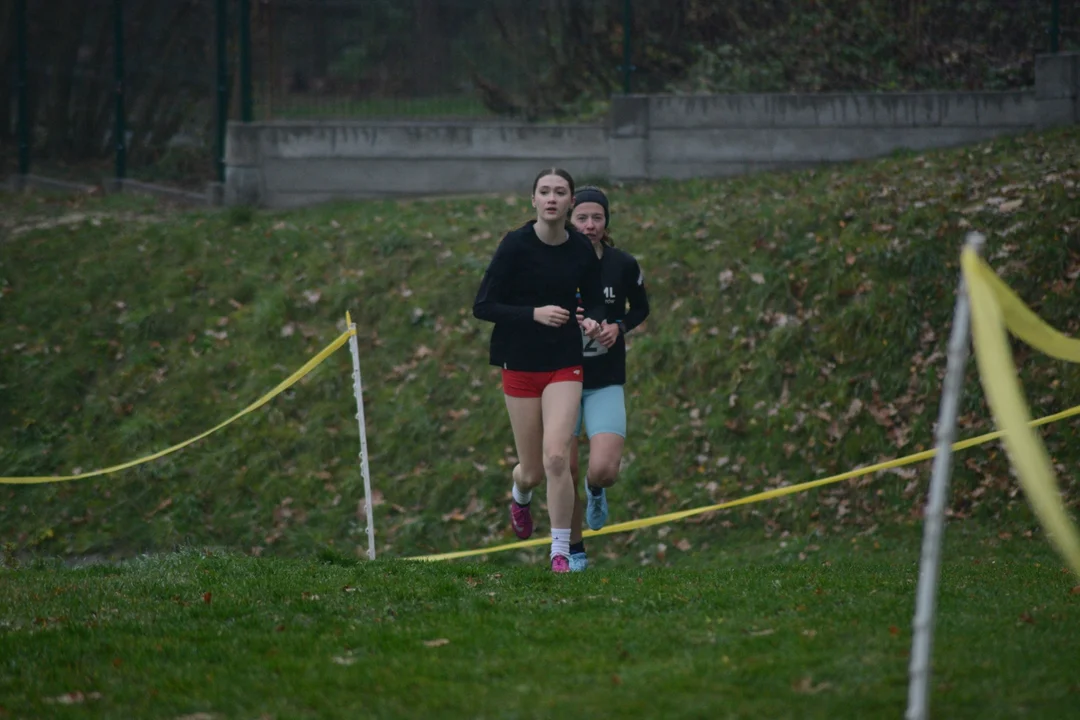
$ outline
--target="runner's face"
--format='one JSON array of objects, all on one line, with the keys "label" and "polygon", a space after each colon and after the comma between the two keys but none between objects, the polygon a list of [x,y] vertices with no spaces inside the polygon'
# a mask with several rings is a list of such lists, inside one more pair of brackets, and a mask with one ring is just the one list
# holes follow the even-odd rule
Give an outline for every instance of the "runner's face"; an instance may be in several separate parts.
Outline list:
[{"label": "runner's face", "polygon": [[565,219],[572,202],[572,195],[569,184],[565,179],[557,175],[547,175],[539,179],[532,198],[532,203],[537,212],[538,219],[556,223]]},{"label": "runner's face", "polygon": [[594,242],[599,241],[603,236],[606,227],[605,214],[603,208],[599,203],[591,202],[586,202],[575,206],[571,214],[571,221],[575,228]]}]

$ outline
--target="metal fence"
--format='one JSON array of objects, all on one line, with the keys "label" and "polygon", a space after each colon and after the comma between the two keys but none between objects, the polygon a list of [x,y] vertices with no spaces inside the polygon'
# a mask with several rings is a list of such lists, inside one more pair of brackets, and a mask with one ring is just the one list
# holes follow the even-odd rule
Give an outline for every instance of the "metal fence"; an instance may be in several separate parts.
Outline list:
[{"label": "metal fence", "polygon": [[214,37],[206,31],[215,27],[215,0],[156,3],[127,0],[10,0],[0,14],[12,19],[1,26],[13,29],[4,75],[12,79],[7,97],[0,97],[0,106],[5,109],[0,129],[9,171],[97,184],[105,177],[129,177],[181,183],[201,177],[201,183],[214,176]]},{"label": "metal fence", "polygon": [[0,76],[12,80],[0,84],[0,170],[6,175],[31,173],[98,183],[107,175],[194,186],[222,176],[225,121],[313,118],[512,118],[539,121],[599,119],[612,92],[860,91],[918,89],[1001,89],[1031,85],[1035,53],[1080,48],[1080,4],[1074,0],[838,0],[809,3],[781,0],[363,0],[0,0]]}]

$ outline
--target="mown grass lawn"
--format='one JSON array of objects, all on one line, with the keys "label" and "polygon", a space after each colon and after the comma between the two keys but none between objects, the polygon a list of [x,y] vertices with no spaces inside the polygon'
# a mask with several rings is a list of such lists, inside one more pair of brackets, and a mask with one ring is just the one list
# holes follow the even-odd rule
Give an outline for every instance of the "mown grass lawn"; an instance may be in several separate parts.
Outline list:
[{"label": "mown grass lawn", "polygon": [[[906,703],[907,667],[919,544],[917,527],[874,537],[762,544],[748,537],[727,537],[723,556],[696,552],[676,568],[599,568],[568,576],[553,576],[539,564],[510,567],[463,563],[429,564],[398,560],[359,562],[333,557],[293,560],[191,551],[141,558],[121,565],[69,568],[42,562],[0,572],[0,637],[4,650],[0,674],[0,717],[231,718],[467,717],[472,718],[624,717],[866,718],[902,716]],[[960,522],[947,531],[931,704],[935,718],[1073,718],[1080,695],[1074,652],[1080,637],[1080,589],[1044,541],[1022,536],[1004,536]]]}]

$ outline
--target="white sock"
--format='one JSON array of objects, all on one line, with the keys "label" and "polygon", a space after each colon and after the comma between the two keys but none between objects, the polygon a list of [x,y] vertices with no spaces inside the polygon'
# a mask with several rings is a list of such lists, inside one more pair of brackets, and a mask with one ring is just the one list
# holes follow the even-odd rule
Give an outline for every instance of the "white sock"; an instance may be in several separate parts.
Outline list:
[{"label": "white sock", "polygon": [[550,557],[554,557],[560,555],[569,558],[570,554],[569,545],[570,547],[570,537],[571,531],[569,528],[565,529],[560,529],[552,528],[552,543]]},{"label": "white sock", "polygon": [[521,492],[514,481],[512,489],[513,500],[519,505],[527,505],[531,500],[533,491]]}]

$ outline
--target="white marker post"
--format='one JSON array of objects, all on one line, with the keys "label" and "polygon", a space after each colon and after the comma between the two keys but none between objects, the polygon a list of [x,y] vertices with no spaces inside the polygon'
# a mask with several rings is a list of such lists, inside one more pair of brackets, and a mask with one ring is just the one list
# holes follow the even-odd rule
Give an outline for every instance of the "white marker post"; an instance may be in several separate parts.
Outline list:
[{"label": "white marker post", "polygon": [[[932,647],[946,505],[951,475],[952,446],[955,441],[957,416],[969,351],[970,305],[966,286],[961,273],[948,348],[947,366],[936,432],[936,453],[933,464],[929,495],[924,517],[924,531],[918,579],[909,674],[908,706],[905,716],[907,720],[924,720],[928,719]],[[979,254],[983,248],[986,239],[982,234],[973,232],[967,235],[966,244]]]},{"label": "white marker post", "polygon": [[354,391],[357,407],[357,416],[360,439],[360,460],[364,489],[364,501],[366,513],[368,544],[368,558],[373,561],[376,557],[375,548],[375,533],[373,515],[373,502],[369,470],[365,421],[362,393],[362,381],[359,360],[359,351],[355,325],[351,320],[351,315],[347,310],[346,317],[347,327],[352,333],[349,339],[349,345],[352,358]]}]

